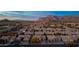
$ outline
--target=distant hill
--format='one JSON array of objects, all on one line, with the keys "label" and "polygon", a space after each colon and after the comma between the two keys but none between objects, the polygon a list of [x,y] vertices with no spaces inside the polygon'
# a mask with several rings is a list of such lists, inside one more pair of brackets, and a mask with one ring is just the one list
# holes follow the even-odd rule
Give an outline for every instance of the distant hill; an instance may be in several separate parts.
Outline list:
[{"label": "distant hill", "polygon": [[0,22],[10,22],[10,20],[6,19],[2,19],[4,20],[0,20]]}]

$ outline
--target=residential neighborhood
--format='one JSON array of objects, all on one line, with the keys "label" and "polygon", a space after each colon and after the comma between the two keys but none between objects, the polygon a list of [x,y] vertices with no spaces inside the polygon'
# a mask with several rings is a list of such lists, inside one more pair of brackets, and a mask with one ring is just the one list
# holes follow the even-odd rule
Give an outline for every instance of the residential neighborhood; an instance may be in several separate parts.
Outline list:
[{"label": "residential neighborhood", "polygon": [[[60,45],[60,47],[64,46],[62,47],[68,46],[66,47],[75,46],[79,46],[79,20],[79,16],[74,16],[70,17],[68,16],[64,17],[66,16],[62,17],[64,16],[60,17],[56,16],[52,16],[48,15],[50,16],[39,18],[38,20],[34,21],[10,21],[7,19],[3,19],[5,20],[0,21],[0,46],[15,46],[13,47],[18,46],[27,46],[25,47],[30,46],[50,46],[59,47]],[[78,19],[77,21],[74,20]]]}]

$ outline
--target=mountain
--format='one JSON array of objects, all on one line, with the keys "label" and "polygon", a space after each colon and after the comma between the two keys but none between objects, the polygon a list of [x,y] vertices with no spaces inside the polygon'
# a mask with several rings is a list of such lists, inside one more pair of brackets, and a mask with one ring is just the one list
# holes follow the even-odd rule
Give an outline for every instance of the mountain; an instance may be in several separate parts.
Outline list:
[{"label": "mountain", "polygon": [[46,17],[39,18],[39,21],[57,21],[70,22],[79,22],[79,16],[52,16],[50,15]]},{"label": "mountain", "polygon": [[39,21],[44,20],[56,20],[56,16],[52,16],[50,15],[46,17],[39,18]]}]

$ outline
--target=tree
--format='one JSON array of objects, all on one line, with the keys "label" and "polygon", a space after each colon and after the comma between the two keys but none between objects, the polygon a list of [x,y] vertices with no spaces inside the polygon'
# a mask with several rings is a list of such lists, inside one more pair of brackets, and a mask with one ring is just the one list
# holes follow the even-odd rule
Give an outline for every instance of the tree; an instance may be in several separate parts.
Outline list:
[{"label": "tree", "polygon": [[67,43],[68,47],[72,47],[73,45],[73,41],[68,40]]},{"label": "tree", "polygon": [[35,43],[33,44],[40,43],[41,43],[41,39],[40,41],[39,38],[35,36],[33,36],[30,42],[31,43]]}]

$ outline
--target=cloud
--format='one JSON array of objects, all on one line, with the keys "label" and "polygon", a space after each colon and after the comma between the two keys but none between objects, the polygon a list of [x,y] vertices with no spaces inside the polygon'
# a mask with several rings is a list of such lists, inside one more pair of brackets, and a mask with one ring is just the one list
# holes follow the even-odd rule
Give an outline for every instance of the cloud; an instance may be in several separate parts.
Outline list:
[{"label": "cloud", "polygon": [[9,18],[12,19],[10,18],[11,16],[13,20],[14,19],[16,18],[17,19],[24,19],[29,20],[33,20],[34,19],[35,21],[38,17],[30,15],[30,14],[25,12],[19,11],[0,11],[0,16],[4,16]]}]

